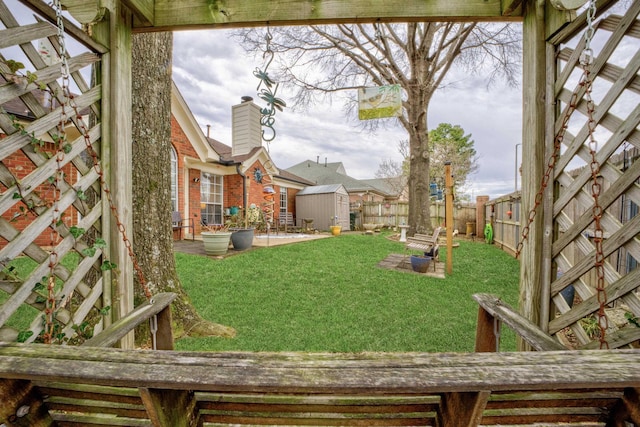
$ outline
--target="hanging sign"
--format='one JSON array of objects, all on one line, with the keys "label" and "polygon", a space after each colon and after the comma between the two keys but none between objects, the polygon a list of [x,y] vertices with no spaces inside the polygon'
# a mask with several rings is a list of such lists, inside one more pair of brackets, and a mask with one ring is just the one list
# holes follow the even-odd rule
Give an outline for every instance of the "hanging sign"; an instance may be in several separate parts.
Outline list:
[{"label": "hanging sign", "polygon": [[358,89],[359,120],[364,120],[393,117],[399,117],[402,113],[401,86],[398,84],[378,87],[364,87]]}]

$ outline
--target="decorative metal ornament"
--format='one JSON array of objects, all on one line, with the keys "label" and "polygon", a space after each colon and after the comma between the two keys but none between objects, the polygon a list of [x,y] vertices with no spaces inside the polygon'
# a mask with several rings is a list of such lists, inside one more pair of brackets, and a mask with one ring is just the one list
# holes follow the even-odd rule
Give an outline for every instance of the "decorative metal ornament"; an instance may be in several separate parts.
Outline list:
[{"label": "decorative metal ornament", "polygon": [[[276,97],[279,84],[270,78],[267,71],[274,57],[274,53],[270,47],[270,43],[272,36],[268,27],[265,38],[266,42],[266,50],[262,58],[269,57],[263,71],[257,67],[253,73],[260,81],[257,87],[258,93],[258,97],[267,103],[267,107],[261,109],[261,125],[266,128],[270,129],[270,135],[265,136],[265,130],[262,131],[262,139],[267,142],[274,140],[277,133],[273,127],[275,119],[276,110],[282,111],[286,104],[284,100]],[[264,84],[265,88],[260,91],[260,87]]]}]

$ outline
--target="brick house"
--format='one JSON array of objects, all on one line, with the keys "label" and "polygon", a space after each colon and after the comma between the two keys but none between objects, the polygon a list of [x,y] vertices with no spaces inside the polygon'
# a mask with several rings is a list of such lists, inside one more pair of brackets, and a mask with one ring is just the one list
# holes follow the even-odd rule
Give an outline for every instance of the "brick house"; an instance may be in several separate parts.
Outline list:
[{"label": "brick house", "polygon": [[[291,173],[278,169],[262,144],[262,135],[260,107],[244,96],[241,103],[232,107],[232,146],[227,145],[204,134],[174,83],[172,90],[171,156],[172,202],[173,210],[181,213],[182,218],[194,218],[195,234],[199,234],[203,225],[225,224],[231,213],[253,205],[258,207],[276,223],[287,212],[295,217],[295,194],[312,183]],[[266,198],[267,194],[271,195],[273,205]]]}]

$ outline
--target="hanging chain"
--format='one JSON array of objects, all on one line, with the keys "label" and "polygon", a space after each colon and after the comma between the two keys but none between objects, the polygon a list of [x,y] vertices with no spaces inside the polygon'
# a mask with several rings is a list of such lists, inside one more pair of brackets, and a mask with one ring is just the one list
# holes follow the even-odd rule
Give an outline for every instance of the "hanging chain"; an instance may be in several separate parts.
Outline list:
[{"label": "hanging chain", "polygon": [[[51,208],[52,216],[50,227],[49,275],[47,282],[47,297],[45,305],[45,325],[42,337],[44,343],[49,344],[53,341],[55,333],[55,324],[54,319],[56,311],[56,297],[55,292],[56,278],[55,271],[59,264],[59,255],[57,251],[57,246],[60,241],[60,235],[57,230],[62,220],[62,214],[60,210],[61,189],[64,178],[62,166],[65,159],[63,148],[67,138],[65,126],[67,119],[67,113],[65,107],[66,102],[61,102],[60,118],[57,127],[57,134],[52,136],[56,152],[56,171],[51,181],[52,191],[52,204]],[[62,8],[59,0],[54,0],[54,6],[56,10],[57,36],[61,46],[60,50],[62,83],[62,96],[66,97],[69,92],[69,71],[64,40],[64,26],[62,18]]]},{"label": "hanging chain", "polygon": [[587,79],[589,83],[586,87],[585,98],[587,104],[589,139],[589,149],[591,157],[590,167],[591,171],[592,183],[591,187],[593,200],[592,215],[594,222],[594,233],[593,240],[595,248],[595,260],[594,264],[596,273],[596,285],[597,297],[599,305],[598,314],[598,321],[600,349],[609,348],[609,344],[606,340],[606,331],[609,326],[605,310],[607,302],[607,296],[604,277],[604,267],[605,259],[603,249],[603,244],[604,232],[601,224],[601,220],[603,213],[603,209],[599,202],[599,198],[602,187],[599,181],[600,165],[596,157],[597,155],[598,144],[594,134],[596,125],[593,115],[595,109],[593,100],[591,96],[591,79]]},{"label": "hanging chain", "polygon": [[544,192],[549,183],[550,179],[555,167],[568,126],[569,121],[578,104],[578,95],[581,88],[585,86],[585,81],[587,77],[586,69],[572,94],[568,105],[562,120],[562,124],[560,129],[554,139],[554,147],[553,152],[548,161],[546,170],[541,181],[540,187],[534,199],[534,205],[529,212],[527,221],[522,230],[521,237],[516,249],[515,257],[518,258],[529,235],[530,227],[534,220],[537,213],[538,207],[542,204]]},{"label": "hanging chain", "polygon": [[593,240],[595,249],[594,260],[594,265],[596,273],[596,289],[599,306],[598,311],[598,322],[600,349],[608,349],[609,345],[606,339],[606,331],[609,325],[605,310],[607,302],[604,274],[604,266],[605,260],[603,248],[604,233],[601,222],[603,209],[599,202],[602,186],[599,181],[600,169],[600,164],[597,158],[598,143],[595,137],[596,122],[594,118],[595,104],[591,96],[593,80],[590,69],[594,57],[591,45],[595,31],[594,22],[596,14],[596,0],[590,0],[587,12],[587,28],[584,36],[585,40],[585,46],[580,57],[580,63],[583,68],[581,78],[572,95],[564,116],[562,120],[562,125],[554,141],[554,150],[542,180],[540,189],[536,195],[533,207],[529,213],[528,221],[522,231],[522,238],[518,245],[516,252],[516,259],[521,252],[524,242],[527,238],[538,207],[542,202],[543,193],[548,184],[560,151],[561,145],[568,126],[569,119],[577,107],[578,99],[578,93],[583,89],[587,110],[587,124],[589,136],[588,145],[591,159],[590,163],[591,177],[591,190],[593,202],[592,215],[594,226]]},{"label": "hanging chain", "polygon": [[530,209],[526,223],[523,227],[521,234],[521,238],[516,248],[515,257],[517,259],[521,253],[525,242],[528,238],[530,231],[530,227],[534,220],[537,213],[538,207],[542,204],[544,192],[548,185],[556,164],[568,126],[571,117],[577,107],[578,101],[578,96],[581,90],[588,85],[590,86],[588,66],[592,63],[593,52],[590,46],[595,31],[594,24],[593,26],[596,13],[596,7],[595,0],[591,0],[587,13],[587,28],[585,32],[585,46],[580,58],[580,62],[583,67],[583,72],[578,83],[571,95],[567,108],[563,117],[561,127],[554,139],[554,147],[553,152],[548,161],[546,170],[542,178],[538,192],[536,194],[533,207]]},{"label": "hanging chain", "polygon": [[599,181],[600,169],[600,164],[597,159],[598,142],[595,137],[596,123],[594,117],[595,105],[591,95],[593,80],[590,75],[590,67],[593,61],[593,53],[591,46],[595,30],[593,23],[596,15],[596,7],[595,0],[590,0],[587,12],[587,30],[585,34],[585,47],[579,60],[584,67],[585,81],[585,93],[584,97],[587,108],[589,140],[589,148],[591,159],[590,166],[592,183],[591,187],[593,200],[592,215],[594,222],[594,235],[593,240],[595,248],[594,263],[596,274],[596,289],[599,306],[598,311],[598,322],[600,349],[608,349],[609,345],[606,339],[606,331],[609,325],[605,310],[607,302],[607,294],[605,286],[604,271],[605,259],[603,249],[604,234],[601,222],[603,209],[599,202],[602,187]]},{"label": "hanging chain", "polygon": [[134,253],[131,242],[127,236],[125,227],[120,218],[105,178],[98,155],[93,148],[87,127],[77,105],[73,94],[69,88],[69,70],[65,45],[64,30],[64,24],[62,18],[62,8],[60,4],[60,0],[54,0],[54,5],[56,12],[62,69],[63,95],[67,101],[62,105],[61,126],[63,128],[66,121],[65,103],[73,110],[73,114],[77,121],[77,125],[86,145],[86,149],[92,159],[94,169],[98,175],[100,184],[107,199],[110,210],[116,223],[117,228],[121,236],[136,273],[140,285],[147,299],[152,301],[152,296],[143,272]]}]

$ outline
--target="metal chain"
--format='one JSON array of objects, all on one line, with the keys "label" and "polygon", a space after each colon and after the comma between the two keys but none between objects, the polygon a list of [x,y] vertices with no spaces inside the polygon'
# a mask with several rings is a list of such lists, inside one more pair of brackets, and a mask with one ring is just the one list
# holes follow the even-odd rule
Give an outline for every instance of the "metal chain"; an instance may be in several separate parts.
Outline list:
[{"label": "metal chain", "polygon": [[595,31],[594,22],[596,14],[596,0],[590,0],[587,12],[587,28],[585,32],[585,46],[580,57],[580,63],[584,69],[579,82],[571,97],[569,104],[562,121],[562,126],[555,138],[553,154],[549,160],[547,169],[541,183],[541,187],[536,195],[533,207],[530,212],[527,224],[523,227],[521,240],[516,248],[516,259],[521,252],[524,242],[527,238],[538,207],[541,203],[544,191],[548,184],[560,151],[561,145],[568,126],[568,121],[575,110],[578,102],[577,96],[582,88],[584,92],[584,98],[587,108],[587,123],[589,135],[589,148],[591,159],[590,166],[592,182],[591,187],[593,201],[592,214],[594,225],[594,235],[593,240],[595,249],[594,264],[597,279],[596,284],[597,297],[599,305],[598,315],[599,340],[601,349],[608,349],[609,345],[606,339],[606,331],[609,325],[605,310],[607,302],[604,274],[604,266],[605,260],[603,248],[603,240],[604,234],[601,222],[604,208],[598,203],[602,187],[599,181],[600,164],[597,158],[598,143],[595,137],[595,131],[596,123],[594,117],[595,105],[591,95],[593,80],[591,76],[590,67],[593,62],[593,52],[591,45]]},{"label": "metal chain", "polygon": [[578,95],[585,82],[585,74],[583,74],[578,84],[572,94],[568,105],[562,120],[562,125],[554,140],[554,150],[548,161],[546,170],[541,181],[540,187],[534,199],[534,205],[528,213],[528,220],[522,230],[521,239],[516,248],[515,258],[518,258],[529,235],[530,227],[534,220],[538,209],[542,202],[544,192],[549,183],[552,172],[553,173],[568,126],[569,121],[578,104]]},{"label": "metal chain", "polygon": [[542,202],[544,192],[548,185],[561,149],[562,143],[568,127],[568,123],[576,108],[578,103],[578,95],[581,90],[586,87],[589,77],[588,67],[592,62],[593,52],[590,46],[595,31],[594,22],[596,14],[596,7],[595,0],[591,0],[587,13],[587,28],[585,32],[585,46],[580,58],[580,62],[583,66],[583,73],[571,96],[570,100],[562,120],[562,125],[555,137],[554,142],[554,149],[552,154],[548,161],[547,168],[543,177],[538,191],[535,197],[533,207],[529,210],[527,222],[522,229],[521,238],[516,248],[515,255],[517,260],[529,235],[530,231],[530,227],[534,220],[538,209]]},{"label": "metal chain", "polygon": [[[99,181],[109,205],[112,214],[116,222],[117,229],[121,235],[141,287],[147,299],[151,301],[152,296],[143,272],[134,253],[131,242],[127,236],[124,224],[120,220],[119,215],[103,173],[98,155],[93,148],[89,132],[86,125],[68,85],[70,75],[67,60],[64,35],[64,26],[61,14],[62,8],[60,4],[60,0],[54,0],[54,6],[56,11],[58,30],[59,43],[61,47],[62,71],[62,80],[67,82],[66,88],[63,86],[64,93],[67,103],[72,110],[77,122],[79,130],[83,137],[87,151],[92,158],[93,166],[99,177]],[[64,114],[64,104],[63,102],[62,109],[64,115],[61,120],[64,118],[66,123],[66,114]]]},{"label": "metal chain", "polygon": [[[47,282],[47,299],[45,305],[45,325],[42,337],[44,343],[49,344],[53,341],[55,332],[55,324],[54,320],[56,309],[56,299],[55,292],[56,278],[55,271],[59,264],[59,255],[56,250],[60,240],[60,235],[57,231],[62,216],[60,209],[61,190],[64,177],[62,167],[65,157],[63,147],[66,140],[66,133],[65,124],[67,120],[67,113],[65,107],[65,102],[61,102],[60,119],[57,126],[57,134],[53,136],[56,153],[56,170],[52,183],[52,204],[51,208],[52,216],[50,227],[50,232],[49,275]],[[54,0],[57,25],[57,36],[60,43],[61,70],[63,98],[69,91],[69,71],[64,40],[64,24],[62,18],[62,8],[59,0]]]},{"label": "metal chain", "polygon": [[594,222],[594,233],[593,240],[595,248],[595,259],[594,264],[597,278],[596,284],[597,298],[599,303],[598,318],[600,349],[608,349],[609,345],[606,339],[606,331],[609,326],[605,310],[607,302],[607,294],[605,286],[604,273],[604,267],[605,259],[603,249],[603,242],[604,234],[601,222],[603,210],[599,203],[599,197],[602,189],[599,180],[600,168],[600,164],[597,159],[597,154],[598,144],[595,138],[595,129],[596,125],[594,117],[595,105],[591,96],[592,86],[592,80],[589,76],[588,66],[585,66],[585,72],[587,75],[587,80],[585,95],[584,97],[587,105],[589,140],[589,149],[591,157],[590,167],[591,171],[592,183],[591,187],[593,200],[592,215]]}]

